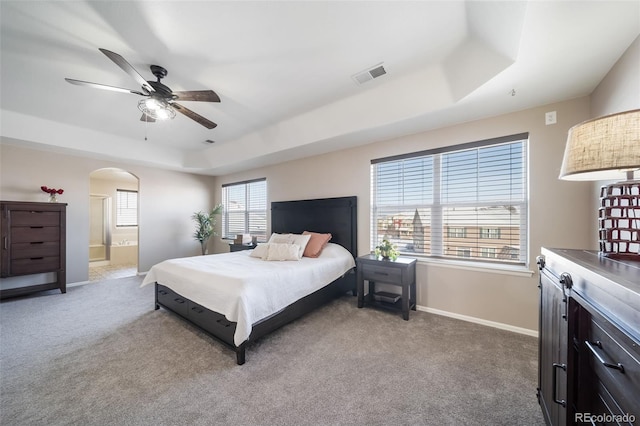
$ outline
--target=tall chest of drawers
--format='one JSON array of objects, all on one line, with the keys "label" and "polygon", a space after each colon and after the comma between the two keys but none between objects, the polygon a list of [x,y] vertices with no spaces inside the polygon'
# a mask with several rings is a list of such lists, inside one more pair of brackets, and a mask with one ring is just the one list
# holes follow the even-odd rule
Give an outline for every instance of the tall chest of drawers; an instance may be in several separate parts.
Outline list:
[{"label": "tall chest of drawers", "polygon": [[543,249],[538,261],[540,268],[540,345],[538,397],[547,425],[598,424],[640,425],[640,261],[620,261],[599,256],[597,252],[579,250]]},{"label": "tall chest of drawers", "polygon": [[17,296],[39,291],[54,289],[60,289],[61,293],[66,293],[66,203],[49,203],[0,201],[1,214],[0,219],[1,246],[0,265],[0,277],[4,278],[36,274],[54,273],[56,277],[52,282],[0,289],[0,299]]}]

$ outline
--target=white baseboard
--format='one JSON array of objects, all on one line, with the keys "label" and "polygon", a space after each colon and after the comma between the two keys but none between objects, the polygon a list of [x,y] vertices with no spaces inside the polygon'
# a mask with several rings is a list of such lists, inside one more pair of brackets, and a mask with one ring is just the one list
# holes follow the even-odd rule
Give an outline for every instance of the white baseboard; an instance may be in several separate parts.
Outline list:
[{"label": "white baseboard", "polygon": [[65,284],[67,288],[72,287],[74,287],[83,285],[91,283],[91,281],[84,281],[80,282],[77,282]]},{"label": "white baseboard", "polygon": [[538,338],[538,331],[527,329],[506,324],[482,319],[450,312],[427,307],[421,306],[417,306],[416,309],[420,311],[431,313],[438,315],[449,317],[465,321],[479,324],[491,327],[509,331]]}]

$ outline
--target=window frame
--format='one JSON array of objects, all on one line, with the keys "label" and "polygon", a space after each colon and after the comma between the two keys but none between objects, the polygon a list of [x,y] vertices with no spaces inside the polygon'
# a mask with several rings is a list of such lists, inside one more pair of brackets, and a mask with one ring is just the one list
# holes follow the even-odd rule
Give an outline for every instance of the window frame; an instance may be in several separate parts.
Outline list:
[{"label": "window frame", "polygon": [[[432,201],[420,204],[416,211],[420,208],[419,226],[428,230],[431,235],[431,241],[425,236],[425,243],[416,243],[411,229],[413,242],[397,238],[402,243],[407,243],[408,250],[404,251],[399,246],[401,254],[439,263],[467,265],[471,268],[494,268],[517,271],[528,267],[530,254],[529,225],[529,136],[528,132],[501,137],[404,154],[371,160],[371,180],[370,241],[372,249],[383,236],[378,216],[385,220],[384,215],[395,208],[399,215],[404,215],[406,224],[412,204],[402,201],[394,207],[392,199],[391,204],[377,206],[378,179],[382,182],[382,191],[389,190],[384,187],[384,177],[378,177],[378,164],[396,162],[400,164],[405,160],[417,160],[427,164],[426,158],[432,158],[430,166],[425,168],[431,179],[425,186],[433,185],[429,196],[433,196]],[[509,164],[519,166],[511,170],[507,166],[506,178],[517,183],[516,189],[510,188],[508,194],[515,197],[504,207],[517,210],[504,213],[507,218],[517,218],[516,222],[505,227],[504,237],[517,241],[517,245],[505,244],[501,252],[499,246],[495,247],[495,258],[483,256],[481,248],[491,244],[489,241],[501,238],[492,234],[486,239],[478,232],[480,225],[474,229],[466,229],[464,237],[451,234],[457,228],[463,228],[464,224],[455,224],[447,223],[445,209],[466,204],[442,203],[443,192],[442,159],[444,155],[476,150],[478,154],[475,165],[477,175],[473,182],[479,189],[483,184],[480,170],[487,164],[494,165],[486,160],[480,161],[481,149],[496,147],[497,151],[501,145],[510,145],[509,149],[517,149],[503,156],[509,160]],[[462,243],[461,238],[468,238],[476,244],[471,258],[463,258],[455,255],[460,251],[456,244]],[[477,209],[498,203],[482,201],[483,196],[478,196],[475,200],[467,205]],[[407,177],[403,169],[396,178],[402,180],[398,183],[403,190]],[[481,227],[492,230],[501,228],[491,224]],[[428,224],[423,226],[422,221],[425,214],[429,219]],[[424,253],[412,251],[422,249],[430,244]],[[498,182],[503,183],[505,178],[501,176]],[[477,218],[482,216],[474,210]],[[414,218],[413,226],[417,226]]]},{"label": "window frame", "polygon": [[[237,233],[250,234],[258,237],[260,241],[266,240],[267,236],[268,202],[268,192],[267,181],[266,177],[243,181],[227,183],[222,185],[222,202],[223,208],[221,230],[222,235],[221,238],[225,240],[235,240]],[[245,195],[244,200],[244,204],[245,208],[240,210],[234,209],[230,209],[229,190],[230,188],[243,186]],[[246,208],[254,203],[261,201],[260,195],[256,198],[252,198],[251,191],[252,185],[264,182],[264,209]],[[230,230],[230,213],[243,213],[243,232]],[[251,218],[261,214],[264,216],[264,229],[263,231],[258,228],[253,226]],[[234,232],[234,234],[229,233]]]},{"label": "window frame", "polygon": [[[133,190],[116,188],[115,218],[115,224],[116,228],[128,228],[137,227],[139,223],[138,214],[139,194],[137,190]],[[121,207],[121,198],[120,194],[132,194],[130,193],[135,193],[135,208],[129,207]],[[133,215],[129,214],[125,215],[125,218],[129,218],[131,217],[135,218],[135,224],[127,223],[125,224],[121,224],[121,220],[123,215],[123,211],[127,211],[132,209],[135,213]],[[130,201],[128,195],[127,196],[127,205]]]}]

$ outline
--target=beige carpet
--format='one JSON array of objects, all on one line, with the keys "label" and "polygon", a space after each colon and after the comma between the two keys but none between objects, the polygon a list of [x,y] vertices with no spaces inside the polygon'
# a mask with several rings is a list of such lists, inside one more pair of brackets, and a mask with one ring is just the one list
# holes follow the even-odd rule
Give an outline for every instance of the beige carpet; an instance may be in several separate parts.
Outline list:
[{"label": "beige carpet", "polygon": [[372,309],[357,309],[355,298],[347,295],[249,346],[246,365],[236,366],[234,353],[165,310],[153,311],[153,286],[139,288],[140,276],[71,287],[66,295],[54,291],[0,303],[1,336],[0,345],[0,423],[4,425],[307,425],[323,424],[526,425],[544,425],[536,397],[537,369],[537,339],[416,311],[406,323],[398,315]]}]

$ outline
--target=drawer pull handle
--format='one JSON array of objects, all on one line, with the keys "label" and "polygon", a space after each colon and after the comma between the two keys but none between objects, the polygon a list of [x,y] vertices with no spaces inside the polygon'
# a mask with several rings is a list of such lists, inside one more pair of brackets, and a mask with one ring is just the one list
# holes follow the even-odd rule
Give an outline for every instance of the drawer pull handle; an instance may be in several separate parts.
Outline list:
[{"label": "drawer pull handle", "polygon": [[185,303],[185,300],[179,298],[175,298],[174,301],[181,304]]},{"label": "drawer pull handle", "polygon": [[167,295],[167,292],[163,290],[159,290],[159,291],[158,293],[162,295]]},{"label": "drawer pull handle", "polygon": [[565,407],[566,407],[566,401],[564,400],[558,400],[557,397],[557,369],[559,368],[566,372],[567,367],[566,364],[563,364],[553,363],[552,378],[552,398],[554,402]]},{"label": "drawer pull handle", "polygon": [[386,276],[390,275],[388,273],[380,272],[377,271],[373,273],[376,275],[379,275]]},{"label": "drawer pull handle", "polygon": [[44,242],[40,241],[38,242],[30,242],[30,244],[35,245],[44,244]]},{"label": "drawer pull handle", "polygon": [[44,226],[30,226],[31,229],[40,229],[44,228]]},{"label": "drawer pull handle", "polygon": [[216,322],[224,326],[225,327],[229,327],[230,325],[230,323],[226,321],[225,321],[222,319],[218,319]]},{"label": "drawer pull handle", "polygon": [[623,375],[625,371],[623,365],[619,363],[614,364],[606,362],[602,357],[596,350],[593,346],[596,346],[602,350],[602,343],[599,341],[592,343],[588,341],[585,341],[585,344],[601,364],[608,368],[619,370]]},{"label": "drawer pull handle", "polygon": [[199,308],[194,306],[193,308],[192,306],[192,310],[197,313],[199,314],[203,312],[203,310]]},{"label": "drawer pull handle", "polygon": [[44,257],[31,257],[30,260],[40,260],[44,259]]}]

